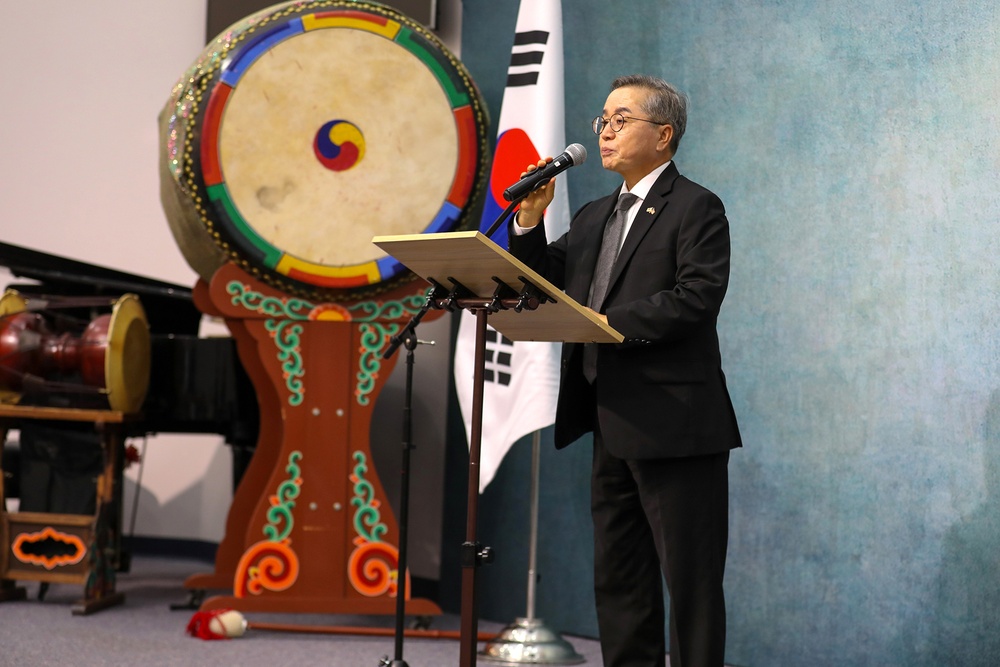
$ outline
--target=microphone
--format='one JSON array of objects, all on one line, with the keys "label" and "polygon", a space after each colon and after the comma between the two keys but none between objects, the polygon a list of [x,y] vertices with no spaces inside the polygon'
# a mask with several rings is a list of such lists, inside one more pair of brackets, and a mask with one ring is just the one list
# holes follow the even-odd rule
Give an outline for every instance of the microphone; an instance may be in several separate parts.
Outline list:
[{"label": "microphone", "polygon": [[586,160],[587,152],[584,146],[577,142],[568,146],[564,152],[557,157],[550,163],[527,174],[517,182],[504,191],[503,196],[509,202],[520,200],[535,190],[545,185],[555,176],[573,166],[581,164]]}]

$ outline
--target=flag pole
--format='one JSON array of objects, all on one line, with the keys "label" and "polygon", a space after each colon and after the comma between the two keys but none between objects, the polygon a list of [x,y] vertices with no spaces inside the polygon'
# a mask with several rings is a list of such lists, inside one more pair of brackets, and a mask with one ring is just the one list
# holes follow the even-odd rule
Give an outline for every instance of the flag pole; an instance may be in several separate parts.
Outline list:
[{"label": "flag pole", "polygon": [[525,617],[518,618],[502,630],[495,639],[488,641],[480,655],[482,662],[496,662],[508,664],[543,664],[566,665],[583,663],[586,659],[575,652],[574,648],[556,632],[548,628],[541,619],[535,618],[535,611],[537,575],[537,560],[540,472],[540,429],[533,432],[530,495],[530,515],[529,556],[527,590],[527,608]]},{"label": "flag pole", "polygon": [[537,560],[539,501],[540,455],[540,431],[536,430],[533,434],[532,441],[532,458],[530,496],[530,517],[529,556],[527,590],[527,603],[526,618],[530,620],[535,617],[535,600],[537,585]]}]

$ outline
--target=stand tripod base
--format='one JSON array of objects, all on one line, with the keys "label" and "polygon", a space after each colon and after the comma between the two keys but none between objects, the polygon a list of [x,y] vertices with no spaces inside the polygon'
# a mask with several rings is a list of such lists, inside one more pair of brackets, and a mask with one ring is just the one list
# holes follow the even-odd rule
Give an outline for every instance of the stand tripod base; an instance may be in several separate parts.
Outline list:
[{"label": "stand tripod base", "polygon": [[536,664],[567,665],[583,663],[586,659],[575,652],[572,646],[556,633],[545,626],[541,619],[518,618],[500,632],[496,638],[488,642],[479,654],[481,662],[507,664]]}]

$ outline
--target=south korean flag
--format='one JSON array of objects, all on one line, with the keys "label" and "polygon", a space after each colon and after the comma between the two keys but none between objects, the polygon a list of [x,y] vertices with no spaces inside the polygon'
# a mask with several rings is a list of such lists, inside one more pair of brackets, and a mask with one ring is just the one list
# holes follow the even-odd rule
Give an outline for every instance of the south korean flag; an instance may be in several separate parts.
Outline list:
[{"label": "south korean flag", "polygon": [[[525,167],[545,156],[556,156],[565,148],[562,18],[560,0],[525,0],[520,5],[501,111],[488,191],[480,228],[484,233],[502,213],[506,205],[502,190],[518,180]],[[490,483],[510,447],[520,439],[553,423],[559,379],[560,343],[511,342],[490,327],[487,339],[480,468],[480,493]],[[471,441],[476,316],[462,310],[455,352],[454,372],[457,394],[465,425],[467,438]],[[545,213],[548,240],[552,241],[566,231],[570,219],[566,185],[562,183],[557,186],[554,200]],[[507,231],[503,227],[491,237],[501,247],[507,247]]]}]

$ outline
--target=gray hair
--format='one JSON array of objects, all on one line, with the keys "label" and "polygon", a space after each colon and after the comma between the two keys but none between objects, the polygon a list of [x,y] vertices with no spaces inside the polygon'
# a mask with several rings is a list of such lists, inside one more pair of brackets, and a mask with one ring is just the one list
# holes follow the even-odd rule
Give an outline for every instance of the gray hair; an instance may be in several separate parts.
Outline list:
[{"label": "gray hair", "polygon": [[642,111],[658,123],[670,124],[674,131],[669,148],[675,153],[686,128],[688,99],[686,95],[664,80],[650,75],[633,74],[616,78],[611,85],[611,91],[624,87],[633,87],[646,90],[650,93]]}]

